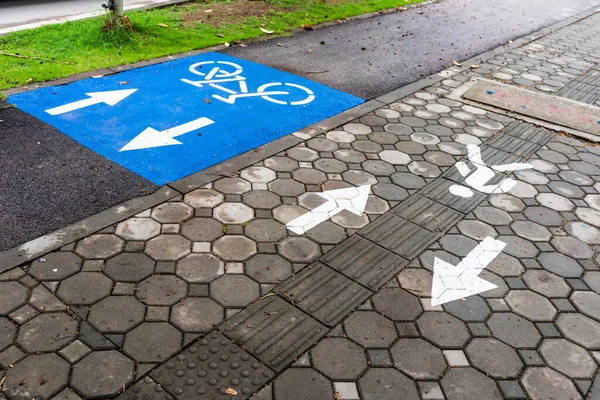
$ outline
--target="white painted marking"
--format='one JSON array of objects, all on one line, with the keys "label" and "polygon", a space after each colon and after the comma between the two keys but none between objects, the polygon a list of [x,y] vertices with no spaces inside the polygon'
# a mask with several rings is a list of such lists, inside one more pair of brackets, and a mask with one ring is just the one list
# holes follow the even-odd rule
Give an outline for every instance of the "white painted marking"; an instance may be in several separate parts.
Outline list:
[{"label": "white painted marking", "polygon": [[[465,179],[465,183],[470,187],[480,192],[488,194],[497,193],[505,193],[511,190],[518,182],[508,176],[500,185],[487,185],[487,182],[494,178],[496,172],[505,172],[516,171],[533,168],[532,164],[526,163],[515,163],[488,167],[483,161],[478,145],[472,144],[467,145],[468,153],[468,157],[475,167],[475,171]],[[449,189],[451,193],[457,196],[468,198],[474,195],[473,191],[463,185],[453,184]],[[455,165],[462,176],[466,176],[472,171],[465,162],[459,162]]]},{"label": "white painted marking", "polygon": [[47,113],[54,116],[66,113],[100,103],[104,103],[110,106],[113,106],[130,95],[137,91],[137,89],[128,89],[124,90],[120,90],[86,93],[89,98],[77,101],[46,110]]},{"label": "white painted marking", "polygon": [[128,151],[172,145],[183,144],[174,138],[207,126],[214,124],[214,121],[206,117],[202,117],[187,123],[162,131],[158,131],[150,127],[147,128],[127,144],[119,151]]},{"label": "white painted marking", "polygon": [[434,259],[434,273],[432,287],[432,294],[431,305],[435,306],[439,305],[497,288],[497,286],[483,279],[478,276],[502,251],[507,244],[491,237],[486,237],[457,265],[455,266],[436,257]]},{"label": "white painted marking", "polygon": [[286,227],[296,234],[303,234],[342,211],[347,210],[359,216],[363,214],[368,198],[370,191],[370,185],[365,185],[358,187],[345,188],[316,193],[329,201],[307,213],[289,222]]}]

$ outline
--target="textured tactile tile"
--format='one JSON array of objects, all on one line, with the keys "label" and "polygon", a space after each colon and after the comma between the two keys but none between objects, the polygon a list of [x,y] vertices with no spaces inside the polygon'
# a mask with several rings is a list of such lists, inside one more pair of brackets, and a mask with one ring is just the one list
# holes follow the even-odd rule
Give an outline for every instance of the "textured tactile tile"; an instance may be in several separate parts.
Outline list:
[{"label": "textured tactile tile", "polygon": [[387,281],[399,273],[402,268],[408,263],[408,261],[385,249],[357,235],[354,235],[325,255],[321,260],[324,263],[354,280],[373,290],[377,289]]},{"label": "textured tactile tile", "polygon": [[233,343],[215,330],[194,343],[184,351],[178,354],[151,373],[152,377],[177,399],[216,399],[240,400],[247,399],[275,375],[268,368]]},{"label": "textured tactile tile", "polygon": [[510,135],[500,135],[486,142],[486,145],[497,149],[501,149],[507,152],[526,158],[532,156],[540,147],[538,144],[526,141],[518,138],[518,137]]},{"label": "textured tactile tile", "polygon": [[414,258],[438,239],[439,235],[390,213],[380,216],[376,221],[360,231],[360,234],[388,249],[408,259]]},{"label": "textured tactile tile", "polygon": [[600,97],[600,72],[596,70],[590,70],[589,72],[581,76],[577,79],[566,85],[560,90],[557,93],[558,96],[565,97],[574,100],[584,102],[590,104],[594,104]]},{"label": "textured tactile tile", "polygon": [[475,191],[473,191],[473,196],[469,198],[465,198],[456,196],[450,192],[449,187],[455,184],[451,181],[446,179],[437,179],[420,191],[421,195],[428,198],[450,207],[463,213],[467,213],[473,211],[487,196],[483,194]]},{"label": "textured tactile tile", "polygon": [[505,128],[502,135],[509,135],[514,136],[527,141],[543,145],[550,141],[554,136],[554,134],[550,132],[527,123],[524,123],[519,121],[515,121]]},{"label": "textured tactile tile", "polygon": [[296,306],[326,325],[333,327],[352,311],[372,295],[371,291],[358,284],[336,271],[320,263],[316,263],[307,267],[275,289],[275,291]]},{"label": "textured tactile tile", "polygon": [[236,343],[276,371],[281,371],[309,348],[327,333],[328,329],[323,325],[276,295],[272,295],[257,301],[224,323],[219,329]]},{"label": "textured tactile tile", "polygon": [[399,205],[392,209],[392,212],[401,217],[429,230],[433,232],[445,232],[453,226],[465,216],[462,213],[426,198],[419,195],[415,195],[410,198]]}]

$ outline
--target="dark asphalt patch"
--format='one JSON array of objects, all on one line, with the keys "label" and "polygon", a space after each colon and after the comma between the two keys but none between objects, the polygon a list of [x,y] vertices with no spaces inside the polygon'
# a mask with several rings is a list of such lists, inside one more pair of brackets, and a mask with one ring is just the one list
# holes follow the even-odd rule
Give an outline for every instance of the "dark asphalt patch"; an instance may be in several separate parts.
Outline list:
[{"label": "dark asphalt patch", "polygon": [[99,212],[109,207],[140,195],[148,194],[156,190],[157,186],[78,144],[70,138],[33,117],[13,107],[6,107],[6,103],[0,102],[0,227],[0,252],[8,249]]}]

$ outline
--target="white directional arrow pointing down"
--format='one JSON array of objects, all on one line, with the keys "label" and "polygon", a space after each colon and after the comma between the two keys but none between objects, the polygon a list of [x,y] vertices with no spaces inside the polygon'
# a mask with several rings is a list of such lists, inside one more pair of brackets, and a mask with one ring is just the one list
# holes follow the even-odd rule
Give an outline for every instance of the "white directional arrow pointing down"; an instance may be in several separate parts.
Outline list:
[{"label": "white directional arrow pointing down", "polygon": [[477,276],[498,256],[507,244],[491,237],[487,237],[481,241],[459,264],[455,266],[438,258],[434,258],[434,273],[432,287],[432,296],[431,305],[435,306],[470,296],[497,288],[497,286]]},{"label": "white directional arrow pointing down", "polygon": [[365,185],[358,187],[345,188],[316,193],[316,194],[328,200],[326,203],[299,217],[286,224],[286,227],[296,234],[303,234],[313,228],[337,214],[343,210],[347,210],[359,216],[363,214],[368,198],[370,191],[370,185]]},{"label": "white directional arrow pointing down", "polygon": [[46,112],[53,116],[62,114],[100,103],[104,103],[110,106],[113,106],[130,95],[137,91],[137,89],[128,89],[124,90],[119,90],[99,92],[86,93],[89,98],[70,103],[54,108],[46,110]]},{"label": "white directional arrow pointing down", "polygon": [[187,123],[162,131],[158,131],[152,128],[147,128],[133,139],[120,150],[120,152],[125,151],[135,150],[172,145],[183,144],[174,138],[201,128],[214,124],[214,121],[206,117],[202,117]]}]

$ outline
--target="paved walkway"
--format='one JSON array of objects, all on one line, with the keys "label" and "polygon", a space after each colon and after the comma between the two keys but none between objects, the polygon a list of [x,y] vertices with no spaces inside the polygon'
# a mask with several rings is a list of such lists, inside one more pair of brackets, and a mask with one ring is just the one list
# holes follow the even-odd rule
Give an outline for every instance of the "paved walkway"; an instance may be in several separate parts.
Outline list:
[{"label": "paved walkway", "polygon": [[[445,79],[403,98],[389,98],[389,104],[325,134],[308,137],[303,142],[233,175],[221,178],[60,249],[0,275],[0,379],[3,395],[10,399],[76,399],[81,398],[166,399],[341,400],[451,399],[575,399],[600,397],[600,269],[596,259],[600,233],[600,147],[446,97],[474,75],[595,104],[600,96],[595,69],[600,62],[600,13],[525,45],[501,50],[470,71],[444,70]],[[286,224],[328,202],[319,192],[370,186],[364,213],[340,212],[301,235],[286,229]],[[355,190],[353,209],[359,209],[360,189]],[[476,270],[470,277],[455,272]]]}]

